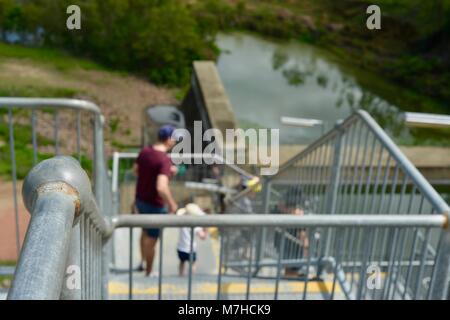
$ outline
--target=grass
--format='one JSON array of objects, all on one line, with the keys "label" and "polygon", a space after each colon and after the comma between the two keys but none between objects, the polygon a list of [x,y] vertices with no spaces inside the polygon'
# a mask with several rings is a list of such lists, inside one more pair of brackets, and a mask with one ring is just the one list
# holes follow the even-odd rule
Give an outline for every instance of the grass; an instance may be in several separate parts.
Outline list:
[{"label": "grass", "polygon": [[[4,287],[3,286],[4,281],[10,281],[13,279],[13,275],[0,275],[0,288]],[[0,261],[0,266],[14,266],[16,265],[16,261],[6,260],[2,260],[4,261]]]},{"label": "grass", "polygon": [[[4,59],[27,59],[37,64],[44,64],[62,71],[66,71],[73,68],[80,68],[90,70],[102,68],[94,63],[86,60],[76,59],[68,55],[56,50],[43,48],[29,48],[21,46],[0,43],[0,62]],[[23,82],[22,80],[13,78],[9,81],[0,81],[0,97],[41,97],[64,98],[72,98],[84,93],[81,90],[67,87],[60,87],[52,86],[37,82]],[[14,126],[15,150],[17,169],[17,178],[22,180],[33,166],[32,130],[30,125],[23,125],[16,123]],[[1,120],[6,117],[7,109],[0,107],[0,176],[11,179],[12,175],[11,156],[9,142],[9,128],[7,122]],[[14,119],[30,118],[30,110],[18,109],[13,111]],[[53,141],[38,134],[37,139],[38,146],[48,146],[53,145]],[[37,160],[40,161],[50,158],[53,154],[37,152]],[[53,112],[53,109],[45,110],[44,108],[43,112]],[[85,163],[91,171],[92,164]],[[86,163],[87,159],[81,159]]]},{"label": "grass", "polygon": [[[446,102],[450,101],[450,75],[444,62],[440,62],[439,57],[444,55],[431,51],[427,54],[416,52],[415,42],[432,33],[437,26],[431,19],[438,15],[431,1],[391,0],[355,0],[351,1],[315,0],[256,0],[241,1],[221,0],[198,1],[193,7],[193,12],[205,29],[228,31],[236,30],[251,31],[270,38],[283,39],[294,39],[304,42],[312,43],[335,53],[345,62],[376,73],[421,93]],[[377,4],[382,7],[384,28],[379,32],[367,32],[365,25],[366,14],[365,10],[369,4]],[[444,10],[450,10],[450,0],[443,0]],[[331,24],[340,25],[342,31],[334,31],[330,29]]]},{"label": "grass", "polygon": [[38,63],[49,65],[61,71],[67,71],[73,69],[96,70],[105,70],[105,68],[94,62],[84,59],[76,58],[62,51],[46,48],[24,47],[24,46],[0,43],[0,59],[4,58],[25,59]]},{"label": "grass", "polygon": [[[77,74],[67,73],[69,71],[77,69],[106,71],[120,77],[124,73],[113,71],[112,72],[93,62],[88,60],[76,58],[59,50],[47,48],[34,48],[0,43],[0,63],[6,66],[11,62],[16,65],[23,63],[31,66],[31,71],[34,66],[41,68],[43,76],[50,74],[49,79],[36,80],[36,76],[28,78],[21,75],[17,77],[10,73],[0,75],[0,97],[37,97],[72,98],[96,95],[89,91],[81,89],[75,86],[71,86],[70,82],[82,81]],[[32,136],[31,127],[29,121],[31,114],[30,110],[20,109],[14,109],[13,113],[15,121],[14,130],[16,164],[17,162],[17,179],[23,179],[34,164],[33,157]],[[7,116],[8,110],[0,107],[0,176],[6,180],[12,179],[12,171],[9,139],[9,130]],[[54,156],[53,149],[54,140],[38,135],[38,145],[46,149],[48,153],[38,152],[37,157],[38,162]],[[81,159],[82,166],[90,176],[93,170],[92,160],[82,154]],[[112,131],[117,133],[121,125],[118,117],[108,122]],[[63,77],[67,77],[67,84],[61,84],[55,80],[62,71]],[[49,108],[42,108],[41,113],[53,113],[55,109]],[[52,70],[56,71],[55,79],[51,78]],[[123,133],[131,136],[131,128]],[[79,155],[71,154],[76,160]],[[124,148],[129,146],[117,144]],[[97,82],[103,80],[98,78]]]},{"label": "grass", "polygon": [[121,150],[140,149],[140,145],[132,144],[125,144],[120,142],[116,140],[112,140],[110,145],[120,150]]},{"label": "grass", "polygon": [[[0,96],[5,97],[49,97],[70,98],[75,96],[81,92],[70,88],[60,88],[38,85],[30,85],[26,84],[24,85],[0,82]],[[14,124],[15,153],[17,168],[17,178],[22,180],[33,166],[32,130],[30,125]],[[0,175],[9,180],[12,176],[12,170],[10,149],[9,140],[9,128],[7,122],[2,121],[2,117],[6,117],[7,109],[0,109]],[[13,111],[14,118],[30,118],[30,110],[18,109]],[[37,140],[38,146],[48,146],[53,144],[53,141],[38,134]],[[52,157],[53,155],[39,152],[37,155],[38,162]]]},{"label": "grass", "polygon": [[414,140],[413,145],[422,145],[433,146],[446,147],[450,147],[450,139],[447,138],[450,137],[450,128],[411,128],[410,133]]},{"label": "grass", "polygon": [[22,84],[24,85],[18,84],[0,82],[0,97],[42,97],[65,98],[72,98],[82,93],[80,90],[70,88],[58,87],[43,86],[38,84]]},{"label": "grass", "polygon": [[[15,150],[17,177],[22,180],[33,166],[33,150],[31,144],[32,131],[30,126],[20,125],[16,124],[14,127]],[[4,141],[4,144],[0,145],[0,175],[9,178],[12,176],[12,172],[11,157],[9,141],[9,129],[7,123],[0,123],[0,141]],[[37,137],[38,146],[47,146],[52,144],[52,141],[39,135]],[[41,161],[53,156],[49,154],[37,153],[37,160]]]},{"label": "grass", "polygon": [[[101,67],[87,60],[78,59],[54,49],[40,48],[32,48],[16,45],[5,44],[0,42],[0,63],[10,59],[27,59],[39,65],[43,65],[55,68],[61,71],[66,71],[75,68],[80,68],[88,70],[100,69]],[[36,81],[31,82],[20,78],[8,77],[3,76],[2,82],[0,80],[0,97],[44,97],[67,98],[71,98],[84,93],[77,89],[59,86],[52,86],[44,84],[45,82],[40,83]]]},{"label": "grass", "polygon": [[[33,153],[33,149],[31,143],[32,132],[30,126],[16,124],[14,127],[14,147],[16,162],[16,173],[19,180],[24,179],[27,174],[34,164]],[[0,123],[0,142],[4,142],[0,146],[0,175],[6,180],[12,179],[12,165],[9,141],[9,129],[6,123]],[[84,155],[81,155],[80,160],[81,165],[91,178],[93,170],[93,164],[91,159]],[[55,142],[40,135],[37,135],[37,142],[39,146],[52,146]],[[38,152],[36,156],[38,162],[48,159],[55,155],[52,153],[46,153]],[[74,158],[78,159],[78,154],[71,154]]]},{"label": "grass", "polygon": [[[32,130],[30,125],[24,125],[15,123],[14,126],[14,147],[16,162],[17,179],[23,179],[29,171],[34,165],[33,161],[34,159],[32,143]],[[6,109],[0,109],[0,175],[6,179],[11,179],[12,175],[12,171],[11,156],[9,140],[9,127],[7,123],[1,121],[1,117],[5,115]],[[37,137],[37,143],[39,147],[54,146],[54,141],[38,134]],[[92,160],[83,155],[80,158],[82,167],[91,175],[92,171]],[[15,118],[24,117],[30,118],[30,110],[15,110],[13,114]],[[37,152],[37,162],[53,157],[54,153],[47,153]],[[79,157],[75,154],[71,155],[76,158]]]}]

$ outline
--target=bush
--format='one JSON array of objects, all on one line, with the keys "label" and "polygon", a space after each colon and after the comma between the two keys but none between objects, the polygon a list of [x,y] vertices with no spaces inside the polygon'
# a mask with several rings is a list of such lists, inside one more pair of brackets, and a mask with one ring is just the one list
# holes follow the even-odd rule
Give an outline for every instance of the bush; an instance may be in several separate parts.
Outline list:
[{"label": "bush", "polygon": [[2,30],[11,30],[35,33],[41,29],[44,45],[61,48],[80,56],[94,59],[111,68],[130,71],[149,77],[153,82],[161,84],[180,85],[189,81],[192,60],[211,58],[215,57],[214,45],[183,4],[177,0],[81,0],[77,2],[81,9],[81,30],[67,30],[66,25],[66,8],[74,2],[70,0],[31,0],[24,4],[18,0],[0,0],[0,10],[3,3],[5,8],[0,15],[0,23]]}]

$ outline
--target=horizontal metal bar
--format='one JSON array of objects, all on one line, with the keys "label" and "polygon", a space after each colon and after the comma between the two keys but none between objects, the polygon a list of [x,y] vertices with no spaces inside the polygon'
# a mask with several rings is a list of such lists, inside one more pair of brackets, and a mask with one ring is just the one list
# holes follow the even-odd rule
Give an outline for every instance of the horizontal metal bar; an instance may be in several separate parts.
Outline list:
[{"label": "horizontal metal bar", "polygon": [[[202,160],[210,159],[214,159],[217,164],[222,164],[227,166],[233,170],[237,173],[251,179],[256,176],[249,173],[238,166],[226,160],[218,154],[212,154],[190,153],[179,154],[173,153],[168,153],[172,160],[179,159],[204,159]],[[113,166],[112,189],[113,193],[117,192],[119,183],[118,179],[119,171],[119,163],[120,159],[135,159],[138,157],[138,153],[130,153],[114,152],[113,157]]]},{"label": "horizontal metal bar", "polygon": [[280,119],[281,123],[285,125],[295,126],[306,127],[313,127],[317,125],[322,125],[325,123],[321,120],[316,119],[298,118],[282,116]]},{"label": "horizontal metal bar", "polygon": [[188,181],[184,183],[184,185],[187,189],[198,190],[208,191],[211,192],[223,194],[235,194],[236,190],[226,187],[220,186],[216,184],[197,182]]},{"label": "horizontal metal bar", "polygon": [[22,108],[33,109],[51,107],[62,107],[72,109],[89,111],[99,115],[101,114],[99,107],[93,103],[88,101],[75,99],[66,99],[44,98],[19,98],[11,97],[9,98],[0,98],[0,107],[18,107]]},{"label": "horizontal metal bar", "polygon": [[[414,260],[412,261],[409,260],[405,261],[396,261],[392,263],[389,261],[378,261],[377,264],[380,267],[399,266],[401,267],[406,266],[410,266],[420,267],[422,262],[419,260]],[[281,265],[285,267],[288,266],[303,266],[308,264],[308,259],[281,259]],[[258,263],[258,267],[277,267],[278,263],[275,259],[268,259],[266,258]],[[340,264],[342,268],[361,267],[362,262],[343,261]],[[231,262],[227,262],[226,267],[247,267],[248,263],[245,261],[233,261]],[[325,258],[311,258],[309,264],[313,265],[320,262]],[[433,266],[435,261],[431,259],[425,262],[425,266]]]},{"label": "horizontal metal bar", "polygon": [[443,215],[372,215],[374,216],[351,214],[353,215],[316,215],[298,216],[278,214],[236,214],[197,216],[153,215],[139,215],[123,214],[113,219],[113,228],[138,227],[148,228],[155,227],[215,227],[304,227],[406,227],[418,227],[445,228],[447,221],[447,217]]},{"label": "horizontal metal bar", "polygon": [[13,275],[15,271],[15,267],[13,266],[0,266],[0,276],[6,276]]},{"label": "horizontal metal bar", "polygon": [[405,112],[405,120],[408,126],[421,127],[433,128],[450,127],[450,115],[435,114],[425,113]]},{"label": "horizontal metal bar", "polygon": [[113,156],[118,158],[116,159],[136,159],[138,157],[138,153],[136,152],[128,152],[130,153],[122,152],[114,152]]}]

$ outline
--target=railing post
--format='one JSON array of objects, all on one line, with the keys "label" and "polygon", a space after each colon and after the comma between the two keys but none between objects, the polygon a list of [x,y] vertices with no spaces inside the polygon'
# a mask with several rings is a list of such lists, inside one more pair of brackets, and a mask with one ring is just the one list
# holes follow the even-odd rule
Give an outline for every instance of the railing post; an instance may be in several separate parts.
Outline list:
[{"label": "railing post", "polygon": [[[74,219],[76,209],[75,198],[74,196],[57,191],[51,187],[54,190],[49,190],[39,196],[32,211],[32,216],[24,245],[16,269],[13,283],[8,295],[8,299],[18,300],[21,299],[30,300],[39,299],[46,299],[55,300],[60,298],[60,294],[63,284],[64,275],[66,271],[67,254],[70,244],[70,232]],[[61,186],[54,186],[57,188]]]},{"label": "railing post", "polygon": [[[96,115],[94,122],[94,146],[95,184],[94,186],[95,190],[95,196],[100,210],[106,217],[111,216],[112,212],[106,212],[106,209],[104,195],[107,180],[104,153],[103,129],[104,119],[102,115]],[[112,240],[104,239],[102,250],[102,257],[101,261],[102,265],[102,299],[104,300],[108,299],[108,284],[110,259],[112,256]]]},{"label": "railing post", "polygon": [[33,168],[25,179],[22,192],[24,203],[31,214],[31,219],[19,260],[16,269],[14,279],[7,299],[60,299],[65,277],[72,232],[84,207],[90,196],[90,186],[89,179],[76,160],[70,157],[56,157],[51,159],[43,161]]},{"label": "railing post", "polygon": [[435,266],[433,272],[432,280],[430,286],[429,297],[433,300],[445,300],[449,299],[450,273],[450,230],[449,223],[450,213],[444,213],[447,218],[447,222],[446,227],[443,231],[444,233],[442,236],[437,254]]},{"label": "railing post", "polygon": [[[342,152],[342,146],[344,131],[342,127],[339,123],[336,123],[335,127],[338,133],[335,139],[335,142],[333,155],[331,172],[330,181],[329,187],[327,191],[327,200],[325,214],[329,214],[331,215],[336,213],[336,204],[341,176]],[[319,259],[319,263],[317,273],[318,277],[322,271],[322,259],[330,250],[332,244],[330,231],[329,229],[324,238],[325,245],[322,249],[321,255]]]},{"label": "railing post", "polygon": [[[260,269],[260,263],[264,256],[265,244],[266,234],[267,236],[267,231],[265,227],[261,227],[259,234],[259,240],[256,246],[255,263],[255,270],[253,275],[256,276]],[[263,198],[262,206],[263,214],[269,214],[270,196],[271,183],[269,179],[263,176],[262,180],[263,188],[262,192]]]},{"label": "railing post", "polygon": [[104,119],[102,115],[96,115],[94,121],[94,170],[95,178],[94,191],[97,202],[100,209],[105,215],[104,208],[104,203],[103,186],[106,181],[103,181],[104,177],[105,161],[104,163],[103,134],[103,127]]},{"label": "railing post", "polygon": [[337,123],[335,128],[339,131],[336,137],[336,141],[334,147],[332,167],[331,169],[330,184],[328,189],[326,209],[325,213],[330,214],[336,214],[336,203],[341,175],[342,150],[343,130]]},{"label": "railing post", "polygon": [[113,210],[112,215],[114,216],[118,214],[119,214],[120,209],[119,205],[120,201],[119,182],[120,174],[120,155],[118,152],[114,152],[113,157],[112,179],[112,192]]}]

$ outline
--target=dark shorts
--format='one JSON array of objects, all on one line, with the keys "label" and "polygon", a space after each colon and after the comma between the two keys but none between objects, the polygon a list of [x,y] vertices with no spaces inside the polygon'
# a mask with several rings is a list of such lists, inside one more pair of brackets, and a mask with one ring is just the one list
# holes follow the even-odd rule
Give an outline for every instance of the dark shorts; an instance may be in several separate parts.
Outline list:
[{"label": "dark shorts", "polygon": [[[181,262],[191,261],[190,260],[190,255],[189,253],[178,250],[177,249],[178,255],[178,256]],[[196,252],[194,252],[193,255],[193,262],[197,261],[196,260]]]},{"label": "dark shorts", "polygon": [[[164,207],[157,207],[142,201],[136,199],[136,206],[140,214],[166,214],[168,210]],[[154,238],[158,238],[160,234],[160,229],[152,228],[145,229],[144,227],[144,232],[150,237]]]}]

